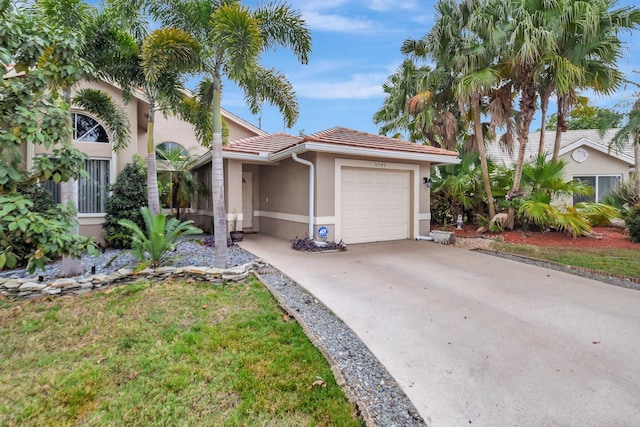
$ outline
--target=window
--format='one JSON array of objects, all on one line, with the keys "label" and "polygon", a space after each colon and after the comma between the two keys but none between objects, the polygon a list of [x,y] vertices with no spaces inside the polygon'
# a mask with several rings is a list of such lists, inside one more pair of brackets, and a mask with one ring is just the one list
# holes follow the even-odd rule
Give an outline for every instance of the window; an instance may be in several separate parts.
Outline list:
[{"label": "window", "polygon": [[84,169],[91,175],[87,178],[81,178],[78,183],[78,209],[79,213],[101,213],[105,212],[105,202],[108,195],[108,185],[110,181],[110,160],[101,160],[91,159],[84,162]]},{"label": "window", "polygon": [[[78,182],[78,195],[77,208],[79,213],[105,213],[105,202],[108,195],[108,185],[110,182],[110,160],[95,159],[85,160],[83,167],[91,175],[87,178],[81,178]],[[106,129],[96,120],[86,115],[79,113],[72,113],[73,134],[74,141],[81,142],[109,143],[109,138]],[[41,185],[52,193],[53,200],[58,203],[62,201],[61,194],[61,186],[51,180],[47,180]]]},{"label": "window", "polygon": [[574,195],[573,200],[574,205],[581,202],[600,202],[610,193],[618,189],[621,181],[621,175],[610,175],[608,176],[604,175],[602,176],[575,176],[574,179],[580,181],[588,183],[592,187],[594,188],[594,194],[589,196],[578,196]]},{"label": "window", "polygon": [[159,149],[166,153],[170,153],[174,151],[179,151],[180,155],[186,158],[189,154],[187,150],[183,146],[179,144],[174,142],[168,141],[169,142],[164,142],[160,144],[156,147],[156,159],[161,160],[167,160],[166,156],[158,151]]},{"label": "window", "polygon": [[94,119],[81,113],[73,113],[74,141],[86,142],[109,143],[109,138],[106,129],[98,122]]}]

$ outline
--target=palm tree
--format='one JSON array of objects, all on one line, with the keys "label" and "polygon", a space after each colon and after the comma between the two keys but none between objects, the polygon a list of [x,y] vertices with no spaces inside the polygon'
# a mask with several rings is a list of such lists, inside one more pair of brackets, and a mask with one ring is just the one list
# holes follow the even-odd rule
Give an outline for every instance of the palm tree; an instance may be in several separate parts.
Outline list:
[{"label": "palm tree", "polygon": [[616,134],[611,141],[611,147],[615,147],[620,150],[624,148],[629,143],[627,142],[632,141],[634,149],[635,186],[635,191],[636,199],[640,200],[640,99],[635,101],[635,102],[628,116],[628,121]]},{"label": "palm tree", "polygon": [[298,105],[291,85],[284,75],[274,69],[265,69],[259,64],[260,56],[265,50],[281,46],[290,49],[301,63],[306,64],[311,48],[311,36],[300,14],[286,4],[272,3],[252,9],[242,5],[238,0],[173,0],[164,2],[156,2],[152,8],[155,15],[168,24],[188,31],[195,39],[204,41],[201,54],[202,68],[205,78],[199,87],[199,103],[209,107],[210,115],[198,117],[205,121],[195,123],[201,137],[207,135],[207,129],[211,130],[211,142],[205,141],[211,147],[212,169],[212,190],[215,244],[215,266],[226,267],[228,260],[227,235],[227,222],[225,204],[222,150],[222,134],[221,101],[223,77],[235,82],[244,92],[251,111],[257,114],[264,101],[274,104],[283,115],[288,128],[293,125],[298,115]]},{"label": "palm tree", "polygon": [[167,197],[172,215],[175,207],[177,219],[182,220],[182,209],[188,207],[197,200],[197,195],[205,190],[205,187],[191,171],[192,165],[200,156],[191,155],[178,148],[171,150],[164,150],[158,147],[156,150],[161,160],[167,167],[161,171],[169,175],[170,189]]},{"label": "palm tree", "polygon": [[[448,76],[449,88],[448,97],[457,99],[460,110],[470,110],[470,120],[473,124],[473,136],[474,146],[479,154],[483,177],[483,183],[490,216],[495,216],[495,210],[486,155],[483,124],[481,118],[484,97],[498,87],[501,79],[498,68],[494,64],[495,53],[491,44],[486,38],[485,23],[477,18],[476,3],[466,2],[457,3],[453,0],[440,0],[436,6],[438,19],[430,32],[420,40],[406,40],[403,44],[403,53],[424,58],[428,56],[435,60],[438,69]],[[424,96],[418,95],[408,102],[410,106]]]},{"label": "palm tree", "polygon": [[120,36],[123,40],[121,54],[107,66],[104,75],[105,79],[118,83],[123,89],[125,98],[130,97],[132,92],[138,88],[142,89],[149,105],[147,128],[147,185],[149,209],[153,215],[160,213],[160,206],[157,176],[156,153],[154,137],[155,115],[160,107],[175,108],[183,96],[183,81],[185,73],[196,69],[201,48],[199,43],[185,31],[175,28],[161,28],[149,33],[146,29],[150,26],[144,13],[145,2],[114,1],[108,11],[127,33]]},{"label": "palm tree", "polygon": [[[387,95],[380,110],[373,115],[374,124],[381,125],[379,134],[401,137],[402,132],[408,131],[408,139],[415,142],[422,141],[428,144],[454,150],[459,134],[462,130],[460,114],[452,89],[451,74],[444,72],[440,69],[434,69],[429,66],[417,66],[413,59],[406,59],[396,71],[383,85],[383,90]],[[405,54],[412,54],[408,46]]]},{"label": "palm tree", "polygon": [[559,21],[557,54],[549,58],[548,70],[550,79],[558,97],[557,124],[553,155],[553,159],[557,159],[560,150],[561,134],[567,130],[567,118],[573,107],[580,99],[577,93],[578,89],[591,89],[598,93],[606,95],[618,89],[625,79],[623,73],[617,68],[617,61],[622,55],[622,45],[616,34],[623,30],[630,30],[640,23],[640,8],[626,7],[609,10],[616,4],[611,0],[582,1],[576,0],[568,0],[563,3],[562,14]]}]

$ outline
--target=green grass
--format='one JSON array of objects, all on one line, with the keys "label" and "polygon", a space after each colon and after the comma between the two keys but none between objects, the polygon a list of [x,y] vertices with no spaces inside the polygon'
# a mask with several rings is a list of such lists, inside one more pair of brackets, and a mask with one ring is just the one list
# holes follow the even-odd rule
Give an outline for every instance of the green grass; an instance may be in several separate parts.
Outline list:
[{"label": "green grass", "polygon": [[[265,288],[254,279],[245,284],[221,286],[185,282],[129,285],[79,297],[17,302],[0,301],[0,426],[86,425],[275,426],[361,426],[364,422],[354,416],[354,409],[336,383],[327,361],[309,341],[297,323],[284,320],[273,298]],[[326,382],[326,387],[310,386],[320,377]]]},{"label": "green grass", "polygon": [[540,247],[528,245],[520,245],[504,243],[495,244],[494,248],[500,251],[510,253],[522,255],[539,259],[552,261],[566,265],[597,270],[604,273],[633,278],[640,278],[640,251],[632,249],[612,249],[608,248],[586,249],[583,248],[579,249],[563,247]]}]

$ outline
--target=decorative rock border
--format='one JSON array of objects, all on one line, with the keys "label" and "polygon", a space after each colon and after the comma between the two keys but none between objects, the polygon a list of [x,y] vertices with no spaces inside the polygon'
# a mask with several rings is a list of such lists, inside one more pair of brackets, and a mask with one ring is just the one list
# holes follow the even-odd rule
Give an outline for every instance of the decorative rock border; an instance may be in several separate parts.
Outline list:
[{"label": "decorative rock border", "polygon": [[226,282],[240,282],[248,278],[252,273],[266,265],[262,259],[257,259],[252,262],[228,269],[223,269],[194,266],[178,267],[159,267],[155,269],[148,268],[138,271],[127,269],[120,269],[107,275],[101,274],[80,278],[61,278],[48,282],[39,282],[37,278],[14,279],[10,278],[0,278],[0,295],[10,298],[19,299],[26,299],[45,296],[79,295],[108,286],[126,284],[143,280],[165,280],[170,277],[184,279],[191,279],[219,284]]}]

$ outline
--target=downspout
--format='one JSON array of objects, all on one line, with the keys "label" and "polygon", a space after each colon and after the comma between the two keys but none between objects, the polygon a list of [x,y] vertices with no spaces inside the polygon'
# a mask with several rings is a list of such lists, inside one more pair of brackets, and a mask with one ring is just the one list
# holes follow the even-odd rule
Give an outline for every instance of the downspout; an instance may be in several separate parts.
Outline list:
[{"label": "downspout", "polygon": [[311,162],[304,159],[299,158],[295,152],[292,153],[292,159],[296,162],[309,166],[309,225],[308,236],[314,241],[314,210],[315,188],[314,177],[315,179],[314,168],[314,164]]}]

